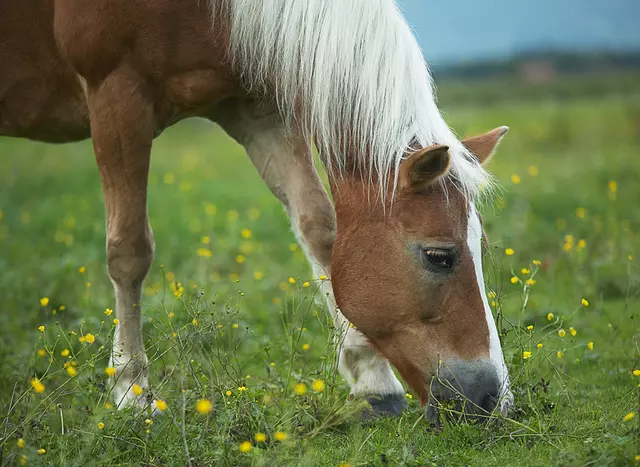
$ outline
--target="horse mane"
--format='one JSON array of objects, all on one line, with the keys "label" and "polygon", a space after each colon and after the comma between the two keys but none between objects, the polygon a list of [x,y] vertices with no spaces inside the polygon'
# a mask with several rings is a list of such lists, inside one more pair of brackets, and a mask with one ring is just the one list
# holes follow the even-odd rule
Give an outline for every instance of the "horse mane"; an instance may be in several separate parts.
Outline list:
[{"label": "horse mane", "polygon": [[229,22],[231,57],[246,86],[273,95],[288,126],[296,125],[311,142],[314,138],[326,171],[340,174],[353,167],[372,183],[378,183],[383,201],[390,188],[395,190],[399,165],[409,151],[435,144],[445,144],[451,148],[452,163],[448,178],[471,200],[484,187],[492,186],[492,178],[454,135],[437,108],[432,78],[413,33],[393,0],[213,0]]}]

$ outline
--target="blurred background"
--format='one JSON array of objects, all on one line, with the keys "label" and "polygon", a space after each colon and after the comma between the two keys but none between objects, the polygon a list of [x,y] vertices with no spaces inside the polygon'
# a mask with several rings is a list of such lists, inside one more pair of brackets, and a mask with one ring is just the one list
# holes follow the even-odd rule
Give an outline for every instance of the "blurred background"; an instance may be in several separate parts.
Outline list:
[{"label": "blurred background", "polygon": [[418,37],[425,56],[436,76],[437,82],[474,80],[474,84],[499,79],[508,81],[510,87],[502,90],[501,96],[491,94],[491,98],[505,100],[523,97],[517,93],[541,96],[551,94],[558,98],[580,95],[637,90],[638,75],[633,72],[640,70],[640,30],[638,26],[640,15],[640,2],[632,0],[615,0],[604,2],[593,0],[549,0],[527,1],[490,0],[480,2],[473,0],[455,0],[444,2],[426,2],[422,0],[399,0],[399,4]]}]

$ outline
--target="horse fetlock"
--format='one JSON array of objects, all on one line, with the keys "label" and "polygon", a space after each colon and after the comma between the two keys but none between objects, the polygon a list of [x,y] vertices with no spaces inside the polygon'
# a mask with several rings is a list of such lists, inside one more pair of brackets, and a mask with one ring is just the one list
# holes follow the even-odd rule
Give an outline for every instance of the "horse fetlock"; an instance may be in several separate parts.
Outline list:
[{"label": "horse fetlock", "polygon": [[372,349],[362,346],[355,347],[344,347],[340,350],[338,366],[340,374],[345,378],[350,385],[352,396],[365,398],[374,397],[398,396],[404,399],[404,388],[395,375],[390,365],[385,359],[378,357]]},{"label": "horse fetlock", "polygon": [[115,373],[111,378],[112,387],[111,394],[114,401],[119,409],[131,406],[136,406],[143,408],[153,404],[153,395],[149,392],[148,375],[148,364],[146,356],[138,357],[129,357],[121,355],[113,355],[110,361],[109,367],[114,369]]}]

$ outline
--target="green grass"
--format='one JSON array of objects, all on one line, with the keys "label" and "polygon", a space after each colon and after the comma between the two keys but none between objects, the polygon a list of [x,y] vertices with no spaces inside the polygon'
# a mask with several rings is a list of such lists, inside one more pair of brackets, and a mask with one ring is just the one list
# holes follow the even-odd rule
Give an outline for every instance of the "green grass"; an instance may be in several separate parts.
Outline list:
[{"label": "green grass", "polygon": [[[202,121],[189,121],[167,131],[154,145],[148,207],[156,241],[156,258],[146,285],[144,304],[145,342],[151,362],[150,379],[154,389],[170,408],[148,426],[145,413],[108,409],[107,363],[113,327],[104,310],[115,306],[104,264],[104,216],[98,176],[90,143],[56,146],[0,138],[0,453],[2,465],[19,465],[23,455],[31,465],[187,465],[190,458],[192,465],[415,465],[627,465],[640,453],[640,416],[623,422],[624,415],[638,412],[640,379],[631,372],[640,366],[639,278],[640,184],[640,98],[630,96],[559,103],[548,100],[483,107],[444,107],[451,124],[462,134],[474,134],[507,123],[512,129],[490,167],[505,188],[493,205],[482,210],[491,246],[484,267],[497,312],[517,403],[510,416],[487,424],[446,424],[437,430],[424,421],[416,399],[409,399],[410,409],[400,417],[364,424],[358,421],[359,402],[347,402],[348,388],[336,373],[330,319],[312,300],[318,288],[289,229],[288,220],[240,148],[217,129]],[[258,431],[269,437],[246,454],[238,449]],[[197,414],[194,406],[201,397],[212,401],[215,409],[208,415]],[[525,288],[522,267],[536,271],[534,286]],[[47,389],[35,394],[29,381],[38,376]],[[77,376],[69,378],[63,366],[76,361]],[[327,384],[322,394],[310,389],[316,378]],[[294,386],[302,381],[308,388],[306,395],[294,395]],[[92,344],[77,341],[86,332],[97,336]],[[283,443],[272,439],[276,430],[288,434]],[[181,298],[174,296],[177,281],[185,288]],[[201,247],[212,251],[211,257],[196,254]],[[515,249],[514,256],[505,256],[506,247]],[[17,448],[21,436],[27,446]]]}]

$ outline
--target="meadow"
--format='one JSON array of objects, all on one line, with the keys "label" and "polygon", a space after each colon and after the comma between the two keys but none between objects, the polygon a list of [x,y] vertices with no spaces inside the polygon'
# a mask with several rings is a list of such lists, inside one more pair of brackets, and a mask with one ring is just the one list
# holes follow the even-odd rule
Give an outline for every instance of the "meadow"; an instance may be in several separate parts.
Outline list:
[{"label": "meadow", "polygon": [[629,465],[640,462],[640,268],[640,97],[639,93],[559,100],[541,98],[467,105],[442,102],[447,119],[460,135],[473,135],[504,124],[512,127],[490,167],[503,188],[481,211],[489,242],[484,266],[490,303],[496,315],[516,400],[511,414],[483,423],[428,425],[413,394],[407,393],[409,409],[399,418],[360,422],[361,402],[348,399],[348,387],[336,372],[330,317],[315,301],[320,289],[291,233],[287,218],[238,145],[213,125],[197,119],[169,128],[154,144],[149,189],[149,209],[156,242],[156,257],[144,289],[144,340],[151,363],[150,383],[165,412],[155,418],[140,410],[115,411],[108,397],[107,364],[114,326],[114,297],[105,270],[105,225],[99,178],[90,142],[57,146],[0,137],[0,465],[194,465],[302,465],[306,466],[467,465]]}]

